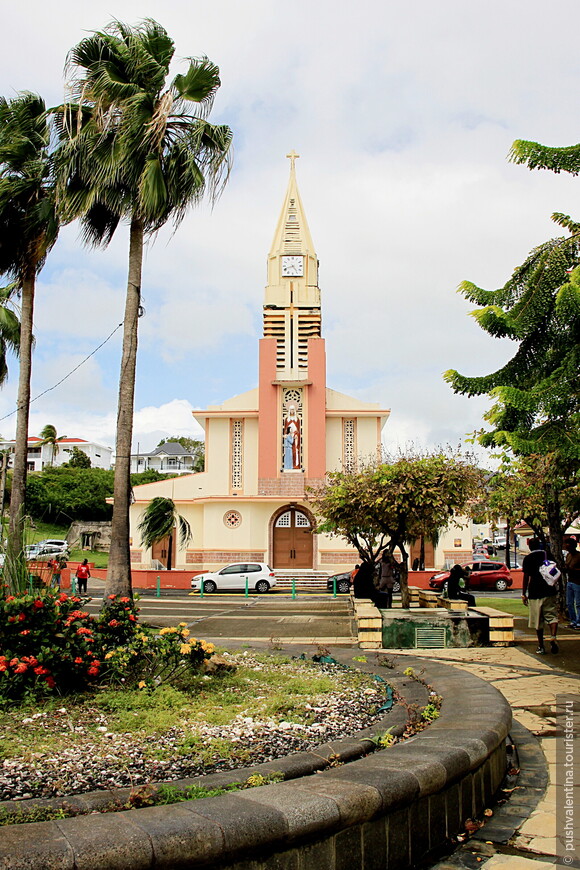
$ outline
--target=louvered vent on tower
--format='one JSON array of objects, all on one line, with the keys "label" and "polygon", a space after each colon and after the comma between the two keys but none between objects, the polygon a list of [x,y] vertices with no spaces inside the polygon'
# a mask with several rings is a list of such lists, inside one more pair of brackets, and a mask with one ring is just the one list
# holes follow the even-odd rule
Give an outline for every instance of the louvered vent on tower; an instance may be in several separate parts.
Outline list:
[{"label": "louvered vent on tower", "polygon": [[282,369],[286,366],[285,355],[285,311],[276,312],[270,311],[264,311],[264,338],[276,338],[276,365],[278,369]]},{"label": "louvered vent on tower", "polygon": [[321,318],[320,311],[316,309],[312,310],[304,310],[300,312],[298,327],[298,368],[308,368],[308,338],[321,337]]},{"label": "louvered vent on tower", "polygon": [[289,202],[289,207],[284,229],[283,246],[285,254],[301,254],[301,233],[298,219],[295,199],[291,198]]}]

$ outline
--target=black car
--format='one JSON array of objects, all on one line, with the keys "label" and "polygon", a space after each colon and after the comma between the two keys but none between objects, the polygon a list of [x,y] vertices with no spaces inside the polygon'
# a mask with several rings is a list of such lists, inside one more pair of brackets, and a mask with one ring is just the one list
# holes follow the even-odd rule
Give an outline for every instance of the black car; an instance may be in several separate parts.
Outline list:
[{"label": "black car", "polygon": [[[336,579],[336,589],[337,593],[349,593],[351,588],[351,572],[345,572],[334,575],[327,580],[327,592],[334,593],[334,582]],[[400,584],[399,580],[395,580],[393,590],[394,594],[400,592]]]},{"label": "black car", "polygon": [[346,594],[350,592],[351,585],[350,578],[351,572],[345,572],[334,575],[327,579],[327,592],[334,593],[334,583],[336,580],[336,589],[337,593]]}]

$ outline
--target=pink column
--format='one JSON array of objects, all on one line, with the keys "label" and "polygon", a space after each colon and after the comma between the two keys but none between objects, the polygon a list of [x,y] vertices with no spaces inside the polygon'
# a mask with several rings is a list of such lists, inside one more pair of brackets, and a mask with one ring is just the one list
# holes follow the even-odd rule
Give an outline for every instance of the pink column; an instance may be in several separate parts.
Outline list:
[{"label": "pink column", "polygon": [[264,338],[259,340],[259,406],[258,429],[258,479],[274,478],[278,476],[280,461],[280,435],[278,423],[278,387],[272,384],[276,376],[276,352],[277,346],[276,339],[270,338]]},{"label": "pink column", "polygon": [[326,471],[326,370],[325,341],[321,338],[310,338],[308,342],[308,372],[311,383],[308,389],[308,430],[307,434],[308,452],[308,466],[305,470],[308,478],[324,478]]}]

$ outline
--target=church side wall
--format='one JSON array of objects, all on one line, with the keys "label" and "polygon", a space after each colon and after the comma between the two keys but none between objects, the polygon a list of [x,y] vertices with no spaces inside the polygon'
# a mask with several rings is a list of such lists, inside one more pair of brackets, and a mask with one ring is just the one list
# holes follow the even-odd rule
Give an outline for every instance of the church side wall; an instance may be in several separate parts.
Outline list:
[{"label": "church side wall", "polygon": [[342,430],[343,422],[341,417],[327,417],[326,422],[326,448],[327,470],[334,471],[342,470],[343,466],[343,437]]},{"label": "church side wall", "polygon": [[243,450],[244,456],[243,487],[243,492],[245,496],[253,496],[257,495],[258,487],[258,418],[246,418],[244,421],[244,446]]}]

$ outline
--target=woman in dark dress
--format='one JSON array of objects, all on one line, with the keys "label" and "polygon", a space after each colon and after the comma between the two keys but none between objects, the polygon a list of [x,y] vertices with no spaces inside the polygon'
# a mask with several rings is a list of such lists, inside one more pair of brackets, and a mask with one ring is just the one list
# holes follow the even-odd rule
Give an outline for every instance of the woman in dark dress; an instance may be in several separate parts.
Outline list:
[{"label": "woman in dark dress", "polygon": [[449,573],[449,578],[447,582],[447,596],[449,600],[463,600],[467,601],[469,607],[474,607],[476,603],[474,596],[467,592],[461,589],[460,582],[462,579],[467,587],[469,573],[460,565],[456,564],[451,569]]}]

